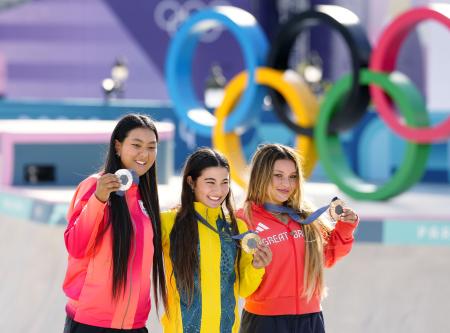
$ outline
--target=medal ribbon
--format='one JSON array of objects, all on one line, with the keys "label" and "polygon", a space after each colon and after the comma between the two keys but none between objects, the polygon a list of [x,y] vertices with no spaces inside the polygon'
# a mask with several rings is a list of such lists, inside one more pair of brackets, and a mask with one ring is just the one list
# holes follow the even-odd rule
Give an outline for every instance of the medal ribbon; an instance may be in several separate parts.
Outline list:
[{"label": "medal ribbon", "polygon": [[[274,213],[284,213],[288,215],[292,219],[298,223],[305,225],[310,224],[320,217],[323,213],[329,209],[330,205],[323,206],[315,211],[305,219],[302,219],[300,215],[297,211],[290,207],[268,203],[266,203],[262,206],[268,211]],[[332,201],[336,200],[337,198],[336,196]]]},{"label": "medal ribbon", "polygon": [[256,232],[249,230],[244,233],[236,235],[232,235],[231,229],[226,221],[219,217],[218,216],[217,222],[218,230],[217,230],[202,216],[197,212],[196,211],[196,216],[199,222],[220,235],[223,235],[225,239],[230,238],[237,240],[240,240],[244,238],[247,234]]},{"label": "medal ribbon", "polygon": [[216,221],[217,226],[217,230],[202,216],[197,212],[196,213],[196,217],[198,221],[216,233],[223,236],[226,240],[231,240],[232,237],[230,228],[227,222],[221,218],[219,216]]}]

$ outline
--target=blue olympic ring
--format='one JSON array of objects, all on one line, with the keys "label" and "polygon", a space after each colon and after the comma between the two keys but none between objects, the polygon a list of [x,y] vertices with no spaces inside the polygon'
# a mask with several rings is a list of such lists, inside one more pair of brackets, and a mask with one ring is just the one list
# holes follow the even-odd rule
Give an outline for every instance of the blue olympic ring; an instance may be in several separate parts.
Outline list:
[{"label": "blue olympic ring", "polygon": [[179,119],[185,122],[188,127],[204,137],[211,137],[212,129],[216,122],[215,117],[207,110],[202,102],[198,100],[194,91],[192,79],[192,65],[194,52],[202,35],[209,30],[218,26],[223,26],[228,29],[238,42],[242,51],[245,65],[249,73],[247,87],[233,113],[227,120],[225,126],[226,131],[231,131],[236,128],[249,124],[259,116],[260,106],[265,94],[265,89],[255,83],[255,72],[257,68],[264,65],[269,48],[269,44],[262,29],[251,14],[239,8],[220,6],[197,12],[185,21],[170,43],[168,53],[166,65],[166,77],[169,94],[174,103],[174,109]]}]

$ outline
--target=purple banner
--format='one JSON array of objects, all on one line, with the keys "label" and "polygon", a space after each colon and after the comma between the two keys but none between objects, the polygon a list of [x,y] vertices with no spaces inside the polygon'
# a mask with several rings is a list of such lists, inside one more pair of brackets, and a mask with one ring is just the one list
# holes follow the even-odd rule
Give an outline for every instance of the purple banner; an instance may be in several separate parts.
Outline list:
[{"label": "purple banner", "polygon": [[[159,1],[137,0],[130,1],[116,0],[104,0],[109,6],[135,39],[148,57],[157,67],[163,76],[167,51],[170,39],[176,32],[178,28],[187,17],[196,11],[205,7],[221,5],[230,5],[242,8],[250,12],[262,11],[259,1],[245,0],[163,0]],[[198,96],[202,97],[212,64],[216,63],[221,66],[227,81],[244,68],[243,60],[240,48],[229,32],[214,30],[206,35],[198,47],[193,65],[194,84]]]}]

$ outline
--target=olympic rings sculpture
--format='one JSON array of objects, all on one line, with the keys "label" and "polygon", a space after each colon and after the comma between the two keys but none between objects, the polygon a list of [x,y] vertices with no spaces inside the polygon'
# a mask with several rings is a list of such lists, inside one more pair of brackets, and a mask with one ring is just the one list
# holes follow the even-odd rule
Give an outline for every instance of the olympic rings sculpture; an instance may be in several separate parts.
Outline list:
[{"label": "olympic rings sculpture", "polygon": [[[178,117],[200,135],[212,136],[213,145],[228,156],[232,169],[232,179],[242,186],[246,185],[246,163],[240,140],[241,130],[257,115],[264,92],[262,85],[273,89],[274,109],[281,121],[297,133],[296,146],[301,153],[304,161],[304,170],[306,177],[312,172],[318,156],[327,175],[346,194],[357,199],[370,200],[386,200],[405,191],[419,180],[425,171],[430,144],[450,138],[450,118],[434,127],[430,127],[424,100],[420,93],[406,76],[395,71],[395,61],[402,42],[410,31],[419,23],[425,20],[434,20],[450,28],[450,5],[440,4],[413,9],[398,17],[385,29],[371,55],[370,45],[356,15],[343,7],[332,5],[322,5],[293,17],[284,24],[269,51],[267,41],[256,21],[249,13],[234,7],[217,7],[197,13],[187,20],[173,39],[170,45],[166,67],[166,77],[170,94]],[[403,161],[392,177],[383,184],[371,184],[358,177],[351,169],[344,157],[339,139],[339,133],[353,126],[364,114],[371,97],[380,116],[396,134],[407,140]],[[297,74],[286,72],[288,55],[297,36],[307,27],[324,23],[339,32],[344,38],[352,56],[352,73],[339,79],[325,96],[319,111],[319,102]],[[247,69],[234,77],[226,87],[224,100],[213,114],[209,113],[196,98],[192,88],[191,71],[193,54],[200,35],[214,24],[222,24],[232,32],[242,48]],[[405,124],[401,123],[393,112],[393,102],[405,120]],[[287,104],[292,111],[294,120],[288,115]]]}]

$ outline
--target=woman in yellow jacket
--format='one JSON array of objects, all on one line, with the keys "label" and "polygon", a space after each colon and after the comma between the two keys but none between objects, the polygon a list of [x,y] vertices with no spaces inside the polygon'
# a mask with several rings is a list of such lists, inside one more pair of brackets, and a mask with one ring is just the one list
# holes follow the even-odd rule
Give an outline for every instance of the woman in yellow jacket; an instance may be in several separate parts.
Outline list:
[{"label": "woman in yellow jacket", "polygon": [[[259,245],[257,251],[252,255],[240,249],[238,241],[231,237],[247,232],[247,227],[243,221],[236,219],[230,200],[230,181],[229,164],[224,156],[209,148],[202,148],[193,153],[186,162],[182,182],[181,206],[177,209],[162,213],[162,240],[168,297],[168,306],[162,320],[164,333],[226,333],[237,332],[239,328],[238,296],[247,297],[257,289],[265,272],[264,267],[271,263],[271,251],[266,245]],[[228,214],[224,214],[222,206],[226,207]]]}]

